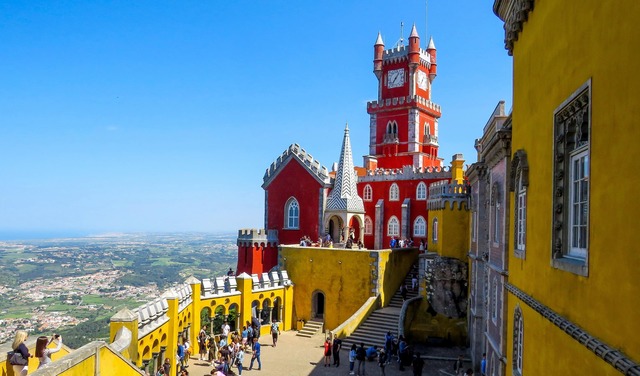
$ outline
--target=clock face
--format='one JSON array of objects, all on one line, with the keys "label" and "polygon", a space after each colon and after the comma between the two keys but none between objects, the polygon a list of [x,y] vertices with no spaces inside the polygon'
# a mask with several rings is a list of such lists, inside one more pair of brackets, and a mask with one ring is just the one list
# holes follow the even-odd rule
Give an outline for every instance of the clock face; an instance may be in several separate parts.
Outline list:
[{"label": "clock face", "polygon": [[419,88],[423,90],[427,90],[428,85],[426,84],[428,83],[427,78],[427,74],[423,71],[418,71],[417,78],[417,84]]},{"label": "clock face", "polygon": [[402,69],[397,69],[389,71],[388,76],[387,87],[390,88],[402,87],[404,85],[405,79],[405,73],[404,69],[400,68]]}]

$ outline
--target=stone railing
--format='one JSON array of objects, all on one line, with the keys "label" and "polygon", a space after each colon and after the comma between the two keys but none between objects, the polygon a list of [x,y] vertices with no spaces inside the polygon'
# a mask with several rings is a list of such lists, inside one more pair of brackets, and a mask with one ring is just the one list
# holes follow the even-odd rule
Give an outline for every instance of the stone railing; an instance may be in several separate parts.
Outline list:
[{"label": "stone railing", "polygon": [[443,209],[448,201],[453,208],[454,203],[458,203],[467,202],[469,198],[469,193],[470,189],[468,185],[451,183],[445,180],[429,184],[429,193],[427,202],[427,206],[429,210]]}]

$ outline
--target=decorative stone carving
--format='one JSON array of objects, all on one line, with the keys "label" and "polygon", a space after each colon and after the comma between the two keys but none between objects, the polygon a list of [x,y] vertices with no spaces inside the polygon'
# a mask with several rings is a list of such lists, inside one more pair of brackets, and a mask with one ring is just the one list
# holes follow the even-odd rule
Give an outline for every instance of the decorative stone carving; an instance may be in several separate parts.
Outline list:
[{"label": "decorative stone carving", "polygon": [[427,298],[431,307],[438,313],[454,318],[461,318],[466,317],[468,300],[467,299],[467,289],[468,283],[467,279],[468,271],[468,267],[466,263],[454,258],[436,256],[432,262],[428,263],[426,272],[427,288]]}]

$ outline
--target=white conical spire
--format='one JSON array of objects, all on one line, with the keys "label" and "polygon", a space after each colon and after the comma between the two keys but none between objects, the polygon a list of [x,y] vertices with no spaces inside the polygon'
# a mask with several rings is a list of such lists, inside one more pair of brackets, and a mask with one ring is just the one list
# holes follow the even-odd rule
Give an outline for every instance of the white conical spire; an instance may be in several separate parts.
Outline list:
[{"label": "white conical spire", "polygon": [[413,37],[419,37],[415,24],[415,22],[412,27],[411,33],[410,34],[410,38]]},{"label": "white conical spire", "polygon": [[376,40],[375,45],[384,45],[384,43],[382,39],[381,33],[379,32]]},{"label": "white conical spire", "polygon": [[430,37],[430,38],[427,49],[429,50],[432,49],[436,49],[433,39],[433,37]]},{"label": "white conical spire", "polygon": [[350,141],[348,123],[345,126],[342,148],[339,162],[333,189],[328,197],[326,210],[346,210],[352,212],[364,213],[364,206],[362,198],[358,196],[357,187],[357,176],[354,170]]}]

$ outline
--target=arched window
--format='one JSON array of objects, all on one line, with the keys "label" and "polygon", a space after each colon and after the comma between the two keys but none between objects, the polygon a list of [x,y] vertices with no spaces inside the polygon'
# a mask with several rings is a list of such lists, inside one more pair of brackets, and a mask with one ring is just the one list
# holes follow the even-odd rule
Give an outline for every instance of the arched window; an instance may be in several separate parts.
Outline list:
[{"label": "arched window", "polygon": [[373,232],[373,226],[371,218],[368,216],[366,216],[364,222],[364,231],[366,235],[371,235]]},{"label": "arched window", "polygon": [[420,182],[417,187],[416,190],[416,199],[419,200],[426,200],[427,196],[427,190],[426,185],[424,182]]},{"label": "arched window", "polygon": [[371,185],[367,184],[364,188],[363,193],[363,200],[366,201],[372,201],[372,189]]},{"label": "arched window", "polygon": [[295,198],[291,197],[287,202],[285,209],[285,228],[290,229],[299,229],[299,222],[300,210],[298,202]]},{"label": "arched window", "polygon": [[424,135],[426,136],[430,136],[430,127],[428,122],[425,122],[424,125]]},{"label": "arched window", "polygon": [[523,334],[524,329],[522,312],[520,307],[516,307],[514,314],[513,342],[513,366],[514,370],[517,374],[522,375],[523,363],[523,341],[524,337]]},{"label": "arched window", "polygon": [[432,239],[433,243],[437,243],[438,239],[438,219],[436,218],[434,218],[432,222]]},{"label": "arched window", "polygon": [[511,190],[515,192],[515,208],[514,212],[515,216],[514,227],[514,241],[515,257],[525,258],[526,228],[526,217],[528,174],[529,169],[526,152],[522,149],[515,152],[512,162]]},{"label": "arched window", "polygon": [[387,129],[386,133],[390,135],[397,135],[398,131],[398,126],[396,121],[389,121],[387,124]]},{"label": "arched window", "polygon": [[499,244],[501,235],[501,225],[502,221],[501,214],[501,197],[498,183],[494,183],[492,187],[491,194],[491,203],[493,211],[493,242]]},{"label": "arched window", "polygon": [[416,237],[425,237],[426,235],[426,222],[425,220],[422,216],[418,216],[415,220],[413,226],[413,236]]},{"label": "arched window", "polygon": [[399,188],[397,184],[395,183],[393,183],[390,188],[389,193],[389,200],[392,201],[398,201],[399,199]]},{"label": "arched window", "polygon": [[399,222],[397,218],[398,217],[393,216],[389,219],[388,226],[388,236],[399,236]]}]

